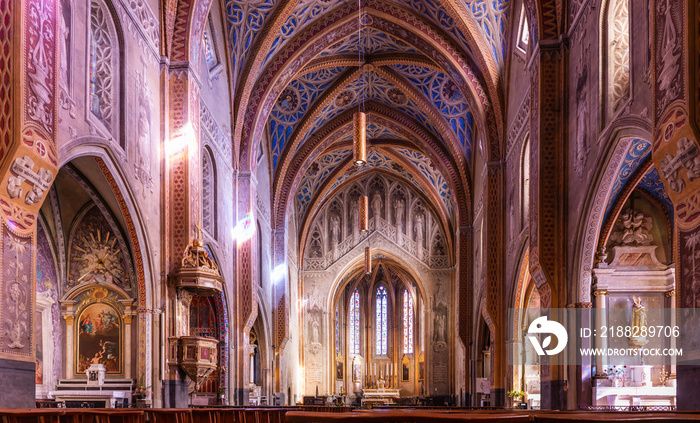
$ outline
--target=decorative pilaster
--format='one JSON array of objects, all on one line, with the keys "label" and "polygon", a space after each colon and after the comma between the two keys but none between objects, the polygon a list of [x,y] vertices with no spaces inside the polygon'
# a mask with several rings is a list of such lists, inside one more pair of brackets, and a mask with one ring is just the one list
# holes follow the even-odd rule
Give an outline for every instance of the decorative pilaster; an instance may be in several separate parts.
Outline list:
[{"label": "decorative pilaster", "polygon": [[[596,321],[595,322],[596,328],[607,327],[607,310],[609,291],[596,289],[593,293],[596,311],[595,314]],[[605,371],[607,364],[607,356],[602,354],[596,356],[596,377],[601,375]],[[607,349],[607,337],[595,336],[595,348],[600,349]]]},{"label": "decorative pilaster", "polygon": [[[457,267],[459,300],[458,307],[458,333],[461,340],[465,347],[464,368],[465,386],[467,389],[467,395],[470,396],[474,394],[471,390],[471,384],[472,376],[470,363],[472,359],[473,350],[470,346],[472,335],[472,326],[473,286],[473,268],[470,264],[472,263],[472,252],[473,232],[471,226],[459,227],[457,248],[458,254]],[[470,398],[467,398],[467,404],[470,404]]]},{"label": "decorative pilaster", "polygon": [[503,223],[505,204],[504,170],[502,162],[492,162],[487,164],[486,195],[486,213],[485,217],[486,235],[486,245],[484,249],[487,258],[486,263],[486,305],[487,311],[493,322],[495,329],[493,348],[494,361],[491,390],[492,405],[497,406],[505,406],[506,376],[507,362],[506,333],[507,329],[505,291],[504,283],[505,279],[505,232]]},{"label": "decorative pilaster", "polygon": [[[234,365],[239,371],[235,373],[234,387],[236,404],[243,405],[248,405],[248,385],[250,377],[250,369],[247,365],[249,357],[249,333],[257,316],[257,292],[256,285],[253,280],[253,238],[248,231],[242,229],[237,231],[235,242],[236,270],[236,281],[235,285],[236,293],[234,300],[236,304],[233,308],[238,311],[234,323],[236,329],[232,332],[231,341],[235,345],[234,360]],[[236,228],[245,228],[248,224],[252,224],[252,210],[255,203],[252,177],[249,172],[240,172],[236,178],[236,191],[234,195],[237,199]]]},{"label": "decorative pilaster", "polygon": [[287,290],[289,273],[289,269],[286,260],[284,230],[277,229],[273,233],[272,241],[274,250],[273,259],[273,268],[271,281],[273,290],[273,300],[274,308],[273,312],[275,324],[274,363],[275,372],[273,374],[275,392],[280,392],[280,387],[281,379],[279,373],[280,367],[280,358],[289,337],[289,322],[287,306]]},{"label": "decorative pilaster", "polygon": [[[565,82],[566,52],[560,42],[544,41],[535,47],[531,64],[531,121],[530,246],[529,264],[531,273],[540,295],[543,309],[555,309],[565,304],[564,295],[567,287],[565,270],[566,266],[566,238],[565,193],[566,133],[563,122],[566,100]],[[566,409],[566,404],[562,389],[565,383],[562,366],[557,365],[556,357],[543,357],[541,369],[542,409]],[[556,321],[557,316],[549,316]]]}]

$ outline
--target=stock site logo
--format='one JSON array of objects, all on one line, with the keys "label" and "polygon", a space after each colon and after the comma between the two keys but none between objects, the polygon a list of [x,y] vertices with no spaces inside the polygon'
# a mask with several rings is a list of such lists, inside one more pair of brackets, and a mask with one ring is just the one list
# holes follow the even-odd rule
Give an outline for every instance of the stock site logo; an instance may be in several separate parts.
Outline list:
[{"label": "stock site logo", "polygon": [[[537,354],[541,356],[546,355],[554,355],[563,351],[567,344],[568,340],[568,335],[566,330],[563,325],[555,321],[548,321],[545,315],[534,320],[530,325],[528,329],[528,336]],[[554,349],[543,350],[546,348],[552,343],[552,335],[556,336],[557,340],[557,345]],[[532,334],[551,334],[543,340],[542,345],[540,345],[539,340]]]}]

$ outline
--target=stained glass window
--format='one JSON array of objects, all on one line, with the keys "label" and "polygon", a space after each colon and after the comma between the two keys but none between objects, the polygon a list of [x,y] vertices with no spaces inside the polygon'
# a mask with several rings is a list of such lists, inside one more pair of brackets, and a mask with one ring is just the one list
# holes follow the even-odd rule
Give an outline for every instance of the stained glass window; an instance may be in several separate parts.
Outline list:
[{"label": "stained glass window", "polygon": [[403,299],[403,350],[404,354],[409,354],[413,353],[413,324],[414,318],[413,309],[413,305],[409,291],[404,288]]},{"label": "stained glass window", "polygon": [[376,355],[387,355],[387,350],[388,327],[387,320],[387,293],[385,287],[379,287],[376,296]]},{"label": "stained glass window", "polygon": [[205,56],[209,69],[210,69],[217,65],[217,58],[215,53],[212,48],[209,32],[209,28],[205,28],[203,35],[203,40]]},{"label": "stained glass window", "polygon": [[350,299],[349,321],[350,341],[350,354],[360,354],[360,298],[358,290],[356,288]]},{"label": "stained glass window", "polygon": [[339,306],[336,306],[335,315],[335,351],[337,355],[340,351],[340,337],[339,316]]}]

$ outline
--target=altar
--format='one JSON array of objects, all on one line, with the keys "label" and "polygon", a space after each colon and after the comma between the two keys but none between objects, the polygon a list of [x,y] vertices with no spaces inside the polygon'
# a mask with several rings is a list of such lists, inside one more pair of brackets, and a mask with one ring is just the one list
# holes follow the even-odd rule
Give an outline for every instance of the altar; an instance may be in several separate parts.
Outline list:
[{"label": "altar", "polygon": [[133,381],[129,379],[105,379],[102,385],[91,385],[89,380],[83,379],[65,379],[60,380],[55,390],[49,392],[47,398],[63,404],[67,408],[115,408],[126,405],[132,402],[132,397]]},{"label": "altar", "polygon": [[394,399],[399,399],[400,397],[399,389],[384,388],[378,389],[362,389],[363,396],[361,402],[363,406],[366,404],[392,404]]},{"label": "altar", "polygon": [[594,401],[595,405],[615,406],[671,406],[675,405],[676,391],[676,386],[630,387],[597,386],[593,388]]},{"label": "altar", "polygon": [[130,392],[118,390],[99,390],[69,390],[51,391],[48,395],[48,399],[54,399],[56,402],[63,403],[65,408],[115,408],[121,405],[125,405],[130,400],[131,394]]}]

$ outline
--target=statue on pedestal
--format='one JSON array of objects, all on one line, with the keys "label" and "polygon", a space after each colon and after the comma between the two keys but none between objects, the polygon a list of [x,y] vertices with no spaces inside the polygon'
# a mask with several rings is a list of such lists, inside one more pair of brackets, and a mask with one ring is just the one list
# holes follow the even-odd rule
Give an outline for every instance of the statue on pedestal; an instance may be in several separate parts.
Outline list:
[{"label": "statue on pedestal", "polygon": [[629,339],[629,344],[632,346],[641,347],[647,344],[648,340],[646,339],[647,331],[647,314],[645,306],[641,302],[641,297],[637,297],[633,295],[633,299],[634,303],[632,312],[631,327],[631,335]]}]

